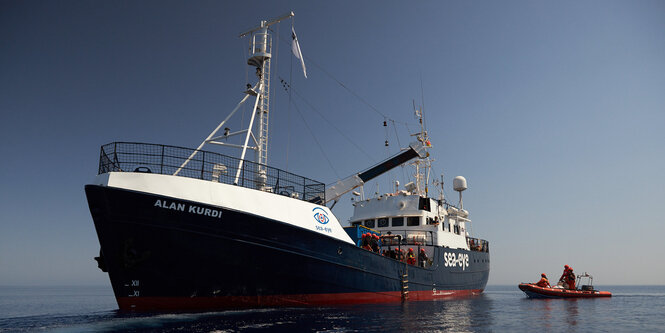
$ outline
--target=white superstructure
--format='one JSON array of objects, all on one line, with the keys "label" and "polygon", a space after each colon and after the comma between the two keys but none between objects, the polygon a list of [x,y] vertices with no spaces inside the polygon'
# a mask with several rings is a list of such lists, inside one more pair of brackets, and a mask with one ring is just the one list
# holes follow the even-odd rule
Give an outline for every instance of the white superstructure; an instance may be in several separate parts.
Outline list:
[{"label": "white superstructure", "polygon": [[467,224],[471,222],[468,218],[468,213],[444,202],[414,194],[405,190],[401,190],[395,193],[384,194],[378,197],[354,202],[354,213],[350,220],[351,225],[361,225],[379,232],[384,235],[389,234],[401,236],[405,244],[421,244],[468,250],[470,245],[467,241]]},{"label": "white superstructure", "polygon": [[[468,211],[463,209],[461,192],[467,189],[466,179],[460,175],[454,178],[454,190],[459,192],[459,208],[447,202],[442,195],[437,199],[429,198],[428,193],[428,185],[431,162],[428,154],[420,156],[411,163],[415,170],[414,181],[404,185],[403,189],[399,189],[399,182],[395,182],[395,192],[384,194],[374,198],[354,200],[354,213],[349,221],[351,225],[361,225],[367,228],[374,230],[382,235],[390,235],[391,239],[390,243],[395,244],[396,237],[398,247],[407,246],[416,246],[426,251],[428,255],[434,253],[432,246],[468,250],[478,250],[482,245],[480,241],[469,237],[468,225],[472,221],[468,219]],[[419,133],[411,134],[425,147],[431,146],[424,124],[423,110],[416,110],[415,114],[419,119],[421,125]],[[443,186],[443,179],[438,184]]]}]

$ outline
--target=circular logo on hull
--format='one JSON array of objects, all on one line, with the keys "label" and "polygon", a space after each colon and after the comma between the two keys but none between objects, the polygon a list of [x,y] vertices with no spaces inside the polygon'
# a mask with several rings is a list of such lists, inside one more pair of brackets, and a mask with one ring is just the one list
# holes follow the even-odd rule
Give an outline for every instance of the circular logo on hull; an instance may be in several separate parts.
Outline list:
[{"label": "circular logo on hull", "polygon": [[313,209],[314,214],[314,218],[318,223],[323,224],[327,224],[330,220],[326,212],[322,209],[323,208],[317,207]]}]

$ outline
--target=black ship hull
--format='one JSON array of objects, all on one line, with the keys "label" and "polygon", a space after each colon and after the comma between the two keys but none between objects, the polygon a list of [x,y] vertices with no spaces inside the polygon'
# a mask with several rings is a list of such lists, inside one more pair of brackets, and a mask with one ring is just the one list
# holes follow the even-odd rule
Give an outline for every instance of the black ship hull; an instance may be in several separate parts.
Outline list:
[{"label": "black ship hull", "polygon": [[[257,307],[396,302],[404,300],[426,300],[479,293],[484,290],[489,274],[489,253],[439,247],[434,247],[431,267],[423,268],[410,265],[360,248],[352,244],[278,221],[238,211],[167,197],[103,186],[87,185],[85,191],[101,247],[100,264],[108,273],[120,310],[198,310]],[[449,265],[449,259],[467,256],[467,264]]]}]

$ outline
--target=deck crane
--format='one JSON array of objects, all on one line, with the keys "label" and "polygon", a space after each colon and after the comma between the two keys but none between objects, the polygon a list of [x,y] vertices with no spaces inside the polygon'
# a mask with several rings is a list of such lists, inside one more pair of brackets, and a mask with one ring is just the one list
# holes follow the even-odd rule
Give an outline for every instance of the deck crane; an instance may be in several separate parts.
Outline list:
[{"label": "deck crane", "polygon": [[410,144],[407,149],[371,167],[366,170],[346,178],[338,181],[334,184],[326,187],[324,205],[332,201],[334,206],[341,196],[361,186],[368,181],[394,168],[403,164],[416,157],[425,158],[429,155],[426,151],[426,146],[421,142],[417,141]]}]

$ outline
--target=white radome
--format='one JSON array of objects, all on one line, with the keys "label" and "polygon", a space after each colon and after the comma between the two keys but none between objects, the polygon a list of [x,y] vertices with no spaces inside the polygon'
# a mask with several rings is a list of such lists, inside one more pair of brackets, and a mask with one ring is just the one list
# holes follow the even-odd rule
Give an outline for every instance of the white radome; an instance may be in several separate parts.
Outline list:
[{"label": "white radome", "polygon": [[461,192],[467,189],[467,183],[466,179],[462,176],[456,176],[453,180],[453,186],[455,191]]}]

